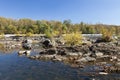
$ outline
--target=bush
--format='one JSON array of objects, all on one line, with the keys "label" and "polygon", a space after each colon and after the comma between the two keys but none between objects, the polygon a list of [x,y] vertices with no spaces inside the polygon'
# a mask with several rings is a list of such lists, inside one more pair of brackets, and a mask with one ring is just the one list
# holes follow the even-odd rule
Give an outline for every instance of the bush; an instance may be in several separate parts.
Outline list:
[{"label": "bush", "polygon": [[34,35],[30,32],[28,32],[28,34],[27,32],[25,36],[30,37]]},{"label": "bush", "polygon": [[82,36],[81,32],[74,32],[76,33],[66,34],[64,35],[64,39],[66,44],[71,46],[74,45],[80,45],[82,42]]},{"label": "bush", "polygon": [[112,40],[113,32],[114,32],[111,28],[110,30],[105,28],[102,28],[101,32],[102,34],[102,41],[105,42],[111,42]]}]

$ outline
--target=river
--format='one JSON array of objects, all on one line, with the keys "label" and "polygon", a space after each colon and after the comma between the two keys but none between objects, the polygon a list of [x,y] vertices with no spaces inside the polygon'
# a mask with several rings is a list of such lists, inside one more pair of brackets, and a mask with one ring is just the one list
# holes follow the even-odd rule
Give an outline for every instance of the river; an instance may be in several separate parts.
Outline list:
[{"label": "river", "polygon": [[120,80],[120,74],[113,73],[106,75],[101,75],[96,72],[95,72],[92,70],[93,66],[87,66],[84,68],[75,68],[71,67],[68,65],[61,62],[44,61],[36,60],[32,60],[24,56],[18,56],[17,51],[13,51],[9,53],[6,53],[0,52],[0,80]]}]

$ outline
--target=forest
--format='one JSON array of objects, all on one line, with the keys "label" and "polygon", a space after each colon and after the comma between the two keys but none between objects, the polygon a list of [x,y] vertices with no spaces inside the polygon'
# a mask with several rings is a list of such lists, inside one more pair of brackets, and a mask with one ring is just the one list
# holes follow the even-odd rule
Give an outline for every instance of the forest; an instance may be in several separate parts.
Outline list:
[{"label": "forest", "polygon": [[28,34],[26,33],[35,34],[52,34],[59,35],[69,33],[77,32],[81,32],[83,34],[98,34],[103,32],[107,34],[109,34],[120,35],[120,26],[116,25],[112,25],[100,24],[90,24],[82,22],[74,24],[73,24],[71,20],[67,19],[69,20],[66,20],[62,21],[64,22],[58,21],[50,20],[52,21],[44,20],[34,20],[25,18],[21,19],[14,19],[2,17],[0,17],[0,34]]}]

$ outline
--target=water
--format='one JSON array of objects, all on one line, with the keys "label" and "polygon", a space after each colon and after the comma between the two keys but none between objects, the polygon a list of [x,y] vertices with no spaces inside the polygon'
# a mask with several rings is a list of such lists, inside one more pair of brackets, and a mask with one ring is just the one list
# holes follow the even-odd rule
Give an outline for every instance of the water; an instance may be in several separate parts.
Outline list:
[{"label": "water", "polygon": [[19,56],[17,55],[17,51],[13,51],[13,52],[8,54],[4,54],[0,53],[0,80],[120,80],[120,74],[114,74],[116,73],[105,75],[101,75],[97,74],[97,72],[92,71],[93,66],[86,66],[86,68],[73,68],[68,65],[65,64],[60,62],[43,61],[37,60],[31,60],[24,56]]}]

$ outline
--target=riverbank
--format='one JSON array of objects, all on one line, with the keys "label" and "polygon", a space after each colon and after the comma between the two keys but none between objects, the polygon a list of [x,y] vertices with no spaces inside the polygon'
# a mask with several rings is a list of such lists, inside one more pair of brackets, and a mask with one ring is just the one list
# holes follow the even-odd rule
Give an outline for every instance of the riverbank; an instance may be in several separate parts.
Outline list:
[{"label": "riverbank", "polygon": [[105,72],[102,74],[107,73],[120,73],[120,45],[117,43],[110,42],[106,43],[102,42],[104,43],[99,43],[85,44],[77,46],[59,46],[55,47],[47,48],[42,49],[35,54],[31,55],[29,51],[28,52],[18,53],[20,55],[25,55],[30,59],[36,60],[51,61],[55,62],[57,61],[62,62],[71,66],[71,67],[80,68],[85,68],[83,67],[90,65],[95,66],[97,67],[93,70],[100,72]]}]

